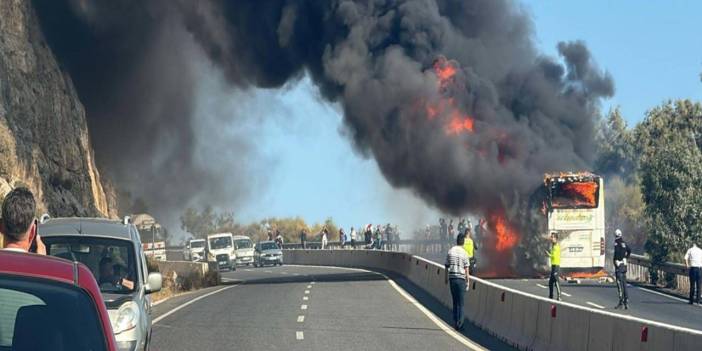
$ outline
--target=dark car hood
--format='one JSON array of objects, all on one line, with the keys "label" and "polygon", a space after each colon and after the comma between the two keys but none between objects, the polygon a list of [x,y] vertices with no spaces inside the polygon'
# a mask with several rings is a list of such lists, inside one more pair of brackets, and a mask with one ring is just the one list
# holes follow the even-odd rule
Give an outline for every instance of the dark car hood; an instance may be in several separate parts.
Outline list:
[{"label": "dark car hood", "polygon": [[129,301],[133,300],[136,293],[126,294],[102,293],[103,298],[107,309],[117,309],[123,304]]}]

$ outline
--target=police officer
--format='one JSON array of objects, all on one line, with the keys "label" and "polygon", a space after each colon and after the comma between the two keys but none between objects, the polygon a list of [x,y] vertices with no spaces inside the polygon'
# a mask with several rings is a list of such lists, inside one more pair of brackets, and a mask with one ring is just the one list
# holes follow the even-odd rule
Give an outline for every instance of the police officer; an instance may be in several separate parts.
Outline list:
[{"label": "police officer", "polygon": [[549,280],[549,298],[552,299],[554,298],[553,291],[555,286],[556,292],[556,298],[559,302],[561,299],[561,292],[559,280],[559,276],[561,256],[561,250],[560,245],[558,241],[558,233],[553,230],[550,234],[551,246],[551,250],[547,252],[550,259],[551,269]]},{"label": "police officer", "polygon": [[623,307],[627,310],[629,307],[628,303],[627,282],[626,276],[627,270],[627,260],[631,253],[631,249],[623,240],[621,229],[616,229],[615,234],[614,259],[615,275],[619,298],[619,302],[615,309],[619,309]]},{"label": "police officer", "polygon": [[473,240],[472,241],[471,231],[470,227],[466,227],[461,234],[465,237],[463,246],[467,254],[469,261],[469,266],[470,274],[473,275],[475,274],[476,260],[474,255],[474,251],[476,247]]}]

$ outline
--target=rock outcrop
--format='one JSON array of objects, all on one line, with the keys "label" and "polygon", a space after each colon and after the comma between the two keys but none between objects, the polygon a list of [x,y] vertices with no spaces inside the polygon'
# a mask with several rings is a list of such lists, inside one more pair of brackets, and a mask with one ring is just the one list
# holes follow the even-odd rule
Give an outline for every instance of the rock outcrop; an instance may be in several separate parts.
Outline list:
[{"label": "rock outcrop", "polygon": [[94,160],[84,109],[69,77],[62,72],[44,38],[31,2],[26,0],[2,0],[0,4],[0,196],[19,183],[27,185],[36,195],[40,212],[47,212],[54,216],[116,216],[115,195],[104,190],[113,188],[103,184]]}]

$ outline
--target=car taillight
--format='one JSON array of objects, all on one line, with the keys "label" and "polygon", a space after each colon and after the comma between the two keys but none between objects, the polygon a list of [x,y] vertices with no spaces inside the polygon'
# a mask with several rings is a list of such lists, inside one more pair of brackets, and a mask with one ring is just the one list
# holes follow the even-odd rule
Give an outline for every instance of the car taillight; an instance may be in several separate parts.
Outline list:
[{"label": "car taillight", "polygon": [[601,237],[600,240],[600,256],[605,255],[605,242],[604,238]]}]

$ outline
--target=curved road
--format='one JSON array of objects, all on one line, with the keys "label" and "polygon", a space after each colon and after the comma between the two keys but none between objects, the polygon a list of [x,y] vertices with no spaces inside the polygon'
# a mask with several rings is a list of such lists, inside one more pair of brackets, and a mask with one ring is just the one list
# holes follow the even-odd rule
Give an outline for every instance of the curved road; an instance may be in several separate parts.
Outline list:
[{"label": "curved road", "polygon": [[[445,323],[432,320],[433,313],[427,314],[404,294],[381,275],[367,271],[331,267],[291,266],[287,265],[282,267],[242,268],[234,272],[223,273],[223,279],[230,285],[216,287],[173,298],[154,307],[152,350],[400,350],[455,350],[480,349],[470,345],[476,343],[488,349],[512,349],[470,326],[463,336],[449,331]],[[445,320],[450,313],[431,301],[423,301],[422,293],[414,293],[411,286],[404,287]],[[398,285],[409,284],[396,279]]]}]

